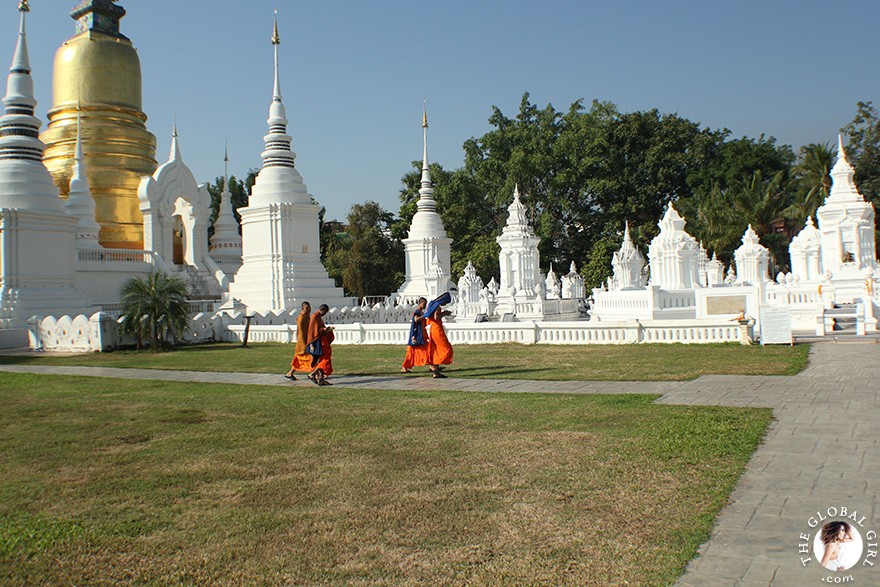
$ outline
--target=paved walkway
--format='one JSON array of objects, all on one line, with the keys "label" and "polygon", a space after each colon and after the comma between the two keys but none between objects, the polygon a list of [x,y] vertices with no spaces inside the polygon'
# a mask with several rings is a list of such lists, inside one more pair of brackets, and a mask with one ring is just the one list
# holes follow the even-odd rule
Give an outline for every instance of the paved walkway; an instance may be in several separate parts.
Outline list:
[{"label": "paved walkway", "polygon": [[[842,343],[815,343],[807,370],[795,376],[704,376],[690,382],[560,382],[393,377],[333,376],[334,385],[370,389],[441,389],[467,391],[582,393],[659,393],[661,403],[771,407],[776,415],[763,445],[756,451],[708,541],[678,583],[682,586],[744,585],[801,586],[848,579],[854,585],[880,585],[880,558],[873,567],[860,565],[842,573],[824,572],[815,560],[802,567],[798,546],[801,532],[814,537],[816,529],[808,527],[809,518],[834,506],[865,517],[864,526],[856,526],[863,538],[869,530],[880,530],[878,492],[880,485],[880,344]],[[0,371],[162,380],[288,386],[312,386],[308,381],[289,382],[282,375],[168,371],[137,369],[0,365]]]}]

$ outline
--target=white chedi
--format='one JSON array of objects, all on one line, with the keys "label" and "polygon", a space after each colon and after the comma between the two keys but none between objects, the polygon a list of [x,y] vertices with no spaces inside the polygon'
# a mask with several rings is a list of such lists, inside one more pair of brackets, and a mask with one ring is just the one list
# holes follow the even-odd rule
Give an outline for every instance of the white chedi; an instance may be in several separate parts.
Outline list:
[{"label": "white chedi", "polygon": [[684,231],[685,221],[674,208],[671,201],[659,224],[660,234],[652,240],[649,246],[650,285],[668,290],[700,288],[699,269],[699,245],[694,237]]},{"label": "white chedi", "polygon": [[866,201],[856,188],[854,181],[854,170],[851,164],[847,161],[841,137],[838,139],[838,157],[831,171],[832,185],[828,198],[816,213],[822,238],[822,268],[825,273],[837,274],[845,263],[851,264],[857,269],[876,268],[877,264],[875,245],[874,209],[872,203]]},{"label": "white chedi", "polygon": [[276,22],[272,39],[274,51],[274,89],[267,122],[270,131],[264,137],[265,149],[261,154],[262,166],[251,192],[248,205],[240,208],[242,236],[242,264],[229,288],[231,297],[245,305],[249,312],[297,310],[303,301],[310,301],[313,305],[324,302],[331,306],[346,306],[353,302],[329,277],[320,259],[319,220],[320,206],[314,202],[295,166],[295,155],[291,149],[291,138],[287,131],[287,120],[280,90],[278,56],[280,40]]},{"label": "white chedi", "polygon": [[407,237],[403,241],[405,252],[405,278],[395,297],[405,302],[413,301],[422,296],[431,299],[453,288],[451,277],[451,249],[452,239],[448,238],[440,216],[436,210],[436,203],[429,167],[427,145],[427,113],[423,111],[422,125],[423,129],[423,159],[417,211],[413,217]]},{"label": "white chedi", "polygon": [[562,289],[560,281],[553,269],[552,263],[544,281],[544,290],[546,299],[560,299],[562,296]]},{"label": "white chedi", "polygon": [[476,269],[469,260],[464,270],[462,277],[458,280],[458,292],[459,300],[467,304],[472,304],[480,302],[481,294],[484,287],[482,279],[476,273]]},{"label": "white chedi", "polygon": [[85,171],[81,132],[81,117],[78,110],[77,117],[77,133],[74,163],[69,188],[68,198],[65,203],[65,209],[68,214],[77,218],[76,239],[77,248],[86,249],[93,249],[102,248],[98,241],[100,226],[96,220],[96,207]]},{"label": "white chedi", "polygon": [[238,223],[235,218],[231,199],[232,195],[229,189],[228,160],[228,146],[224,156],[225,169],[223,190],[220,195],[218,214],[214,224],[214,232],[210,240],[210,254],[227,276],[232,278],[241,266],[242,262],[242,239],[238,229]]},{"label": "white chedi", "polygon": [[581,299],[585,298],[585,284],[584,279],[577,271],[576,264],[572,260],[570,267],[569,273],[562,277],[562,297],[565,299]]},{"label": "white chedi", "polygon": [[738,273],[735,283],[756,285],[769,281],[769,250],[760,244],[758,236],[750,223],[742,238],[742,245],[734,253]]},{"label": "white chedi", "polygon": [[499,297],[534,297],[535,287],[541,279],[539,265],[538,239],[529,224],[525,207],[520,198],[520,193],[517,185],[514,190],[514,198],[508,209],[508,220],[500,235],[496,239],[501,249],[499,260],[501,271],[499,293]]},{"label": "white chedi", "polygon": [[611,290],[617,290],[639,288],[643,287],[642,274],[646,263],[644,258],[634,244],[631,238],[628,223],[626,221],[623,241],[619,250],[613,253],[612,260],[613,276],[609,283]]},{"label": "white chedi", "polygon": [[815,226],[812,217],[808,217],[804,227],[792,240],[789,246],[789,251],[792,273],[805,281],[817,281],[822,279],[823,275],[821,252],[822,246],[822,234]]},{"label": "white chedi", "polygon": [[717,254],[713,252],[712,258],[706,265],[706,280],[707,286],[711,287],[720,285],[724,283],[724,272],[725,268],[723,263],[717,258]]}]

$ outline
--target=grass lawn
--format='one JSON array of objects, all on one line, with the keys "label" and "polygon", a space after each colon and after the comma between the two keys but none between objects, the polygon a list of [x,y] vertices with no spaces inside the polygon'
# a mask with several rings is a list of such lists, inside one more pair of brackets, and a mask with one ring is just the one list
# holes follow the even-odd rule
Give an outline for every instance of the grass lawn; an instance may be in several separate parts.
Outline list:
[{"label": "grass lawn", "polygon": [[[744,346],[736,344],[602,345],[567,346],[505,344],[501,345],[460,345],[455,347],[455,360],[447,372],[451,377],[470,377],[548,380],[685,380],[708,374],[790,375],[802,370],[807,364],[809,345],[783,346]],[[265,343],[242,348],[239,344],[224,343],[184,347],[165,353],[125,351],[67,356],[54,356],[37,353],[20,356],[0,356],[0,363],[29,363],[217,371],[284,373],[289,367],[293,345]],[[334,370],[339,374],[398,375],[405,348],[394,346],[350,346],[336,345],[333,349]],[[417,376],[424,376],[425,368],[421,367]]]},{"label": "grass lawn", "polygon": [[[770,410],[655,405],[647,395],[605,396],[432,392],[383,392],[322,388],[296,389],[100,379],[3,373],[0,386],[0,584],[177,585],[660,585],[673,583],[696,552],[770,421]],[[289,347],[240,350],[218,347],[167,354],[171,357],[282,355]]]}]

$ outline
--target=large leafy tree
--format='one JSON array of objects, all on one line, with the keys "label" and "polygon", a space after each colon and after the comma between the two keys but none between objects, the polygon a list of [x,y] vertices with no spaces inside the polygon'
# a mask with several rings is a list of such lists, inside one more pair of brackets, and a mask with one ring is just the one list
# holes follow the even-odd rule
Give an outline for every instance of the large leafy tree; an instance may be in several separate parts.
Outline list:
[{"label": "large leafy tree", "polygon": [[[777,145],[772,137],[729,139],[729,130],[710,130],[680,116],[652,110],[623,113],[611,102],[593,101],[588,109],[579,99],[565,111],[534,105],[526,92],[522,97],[518,113],[511,118],[494,106],[489,121],[493,130],[464,142],[465,165],[451,172],[433,164],[431,169],[439,211],[452,243],[453,276],[458,276],[469,259],[484,278],[497,274],[497,236],[504,224],[515,184],[519,186],[540,242],[542,269],[577,261],[591,285],[598,285],[611,273],[610,253],[619,241],[625,220],[629,221],[638,246],[644,246],[657,232],[657,222],[668,202],[673,201],[689,221],[689,230],[728,261],[748,224],[752,223],[781,261],[790,236],[792,220],[782,213],[792,205],[791,169],[796,158],[790,147]],[[401,219],[394,233],[405,237],[418,197],[420,166],[415,163],[414,170],[403,177]]]},{"label": "large leafy tree", "polygon": [[120,292],[123,309],[120,330],[125,334],[135,334],[137,341],[137,347],[141,348],[144,339],[148,339],[153,350],[165,347],[169,335],[176,339],[185,331],[190,319],[188,308],[186,284],[180,277],[157,271],[144,278],[134,277],[125,282]]},{"label": "large leafy tree", "polygon": [[348,225],[346,232],[337,233],[336,237],[328,241],[325,259],[329,274],[335,277],[341,277],[342,286],[349,295],[360,297],[375,295],[387,295],[398,288],[404,277],[404,264],[403,245],[391,235],[391,227],[394,222],[393,214],[385,210],[377,202],[369,201],[362,204],[355,204],[347,215]]}]

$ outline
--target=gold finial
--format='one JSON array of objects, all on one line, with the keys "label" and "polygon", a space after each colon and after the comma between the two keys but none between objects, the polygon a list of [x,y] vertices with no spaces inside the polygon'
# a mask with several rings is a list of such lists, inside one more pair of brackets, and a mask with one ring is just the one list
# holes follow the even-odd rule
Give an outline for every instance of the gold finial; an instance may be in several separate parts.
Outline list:
[{"label": "gold finial", "polygon": [[274,12],[275,16],[274,25],[272,39],[272,45],[276,45],[280,44],[280,37],[278,32],[277,17],[277,8]]},{"label": "gold finial", "polygon": [[422,128],[428,128],[427,114],[426,111],[426,103],[423,109],[423,113]]},{"label": "gold finial", "polygon": [[29,4],[28,0],[20,0],[20,1],[18,5],[18,10],[22,12],[29,12],[30,10]]}]

